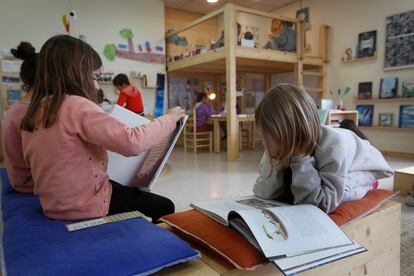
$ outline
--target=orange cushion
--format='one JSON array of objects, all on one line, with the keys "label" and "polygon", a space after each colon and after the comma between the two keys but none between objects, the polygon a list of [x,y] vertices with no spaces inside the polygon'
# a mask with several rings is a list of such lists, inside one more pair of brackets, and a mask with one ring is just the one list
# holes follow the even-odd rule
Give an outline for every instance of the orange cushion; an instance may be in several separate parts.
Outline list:
[{"label": "orange cushion", "polygon": [[[257,266],[266,262],[266,258],[253,246],[236,231],[221,224],[196,210],[190,210],[165,216],[161,220],[165,222],[179,232],[200,244],[209,248],[226,259],[236,267],[244,269],[253,269]],[[382,203],[393,195],[392,191],[381,190],[370,190],[365,197],[359,200],[351,201],[342,203],[336,210],[329,214],[331,218],[337,225],[341,225],[352,220],[368,214],[378,208]]]}]

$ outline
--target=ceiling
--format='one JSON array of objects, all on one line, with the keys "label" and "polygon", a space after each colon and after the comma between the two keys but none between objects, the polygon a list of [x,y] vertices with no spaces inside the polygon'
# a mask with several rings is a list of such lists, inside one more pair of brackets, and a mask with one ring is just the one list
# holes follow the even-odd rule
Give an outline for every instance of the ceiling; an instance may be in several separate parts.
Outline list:
[{"label": "ceiling", "polygon": [[294,2],[296,2],[299,0],[220,0],[216,3],[209,3],[205,0],[164,0],[166,7],[172,8],[194,12],[203,13],[208,13],[217,9],[223,6],[227,3],[233,3],[241,6],[268,12]]}]

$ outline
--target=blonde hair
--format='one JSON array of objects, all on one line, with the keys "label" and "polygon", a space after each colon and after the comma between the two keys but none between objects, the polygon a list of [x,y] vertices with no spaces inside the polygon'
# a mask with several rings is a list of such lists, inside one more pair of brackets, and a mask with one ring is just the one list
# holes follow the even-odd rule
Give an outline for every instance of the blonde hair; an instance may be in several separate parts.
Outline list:
[{"label": "blonde hair", "polygon": [[279,84],[268,91],[257,108],[255,115],[256,125],[261,135],[268,159],[273,169],[273,164],[272,160],[277,160],[281,168],[287,166],[292,155],[307,155],[312,153],[316,146],[320,133],[320,123],[315,102],[308,94],[298,87],[290,84]]}]

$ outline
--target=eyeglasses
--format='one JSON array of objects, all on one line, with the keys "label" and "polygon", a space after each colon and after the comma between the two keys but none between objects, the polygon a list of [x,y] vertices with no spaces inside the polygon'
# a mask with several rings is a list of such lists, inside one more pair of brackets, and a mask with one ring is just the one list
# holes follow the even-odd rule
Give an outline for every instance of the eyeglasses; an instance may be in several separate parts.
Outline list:
[{"label": "eyeglasses", "polygon": [[92,77],[94,80],[99,81],[100,79],[100,75],[102,74],[95,72],[93,72]]},{"label": "eyeglasses", "polygon": [[262,212],[267,220],[262,226],[263,229],[266,235],[269,239],[276,240],[287,240],[288,236],[287,231],[283,224],[277,217],[273,216],[267,212],[266,211],[262,211]]}]

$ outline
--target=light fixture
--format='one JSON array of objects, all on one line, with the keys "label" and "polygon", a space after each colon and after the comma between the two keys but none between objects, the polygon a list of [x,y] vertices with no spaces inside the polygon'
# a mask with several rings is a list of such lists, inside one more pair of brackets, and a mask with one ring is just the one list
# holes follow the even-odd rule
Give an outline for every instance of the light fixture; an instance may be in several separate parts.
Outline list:
[{"label": "light fixture", "polygon": [[216,98],[216,94],[213,92],[209,94],[208,97],[210,100],[214,100]]},{"label": "light fixture", "polygon": [[218,0],[207,0],[208,3],[214,3],[218,2]]}]

